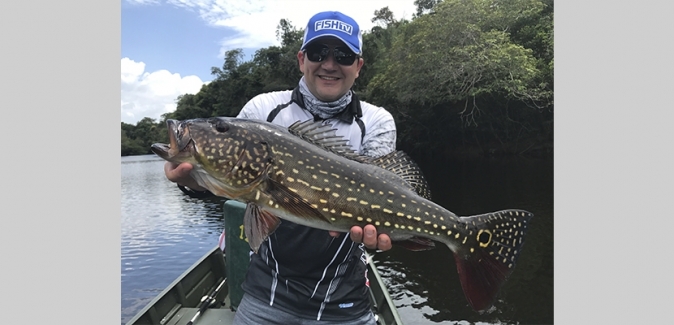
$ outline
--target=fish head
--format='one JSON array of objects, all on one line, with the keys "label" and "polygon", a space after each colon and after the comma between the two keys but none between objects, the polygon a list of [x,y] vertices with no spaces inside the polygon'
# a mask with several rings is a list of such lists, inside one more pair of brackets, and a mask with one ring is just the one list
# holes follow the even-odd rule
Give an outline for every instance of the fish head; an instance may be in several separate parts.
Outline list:
[{"label": "fish head", "polygon": [[169,137],[169,144],[154,143],[150,149],[160,157],[168,161],[176,163],[188,162],[194,166],[191,174],[200,185],[208,189],[215,194],[235,199],[245,193],[252,191],[258,184],[264,180],[273,162],[271,151],[267,143],[256,130],[236,122],[233,118],[219,117],[215,118],[203,118],[179,121],[175,120],[166,120]]},{"label": "fish head", "polygon": [[166,121],[169,140],[169,144],[156,143],[151,146],[151,150],[160,157],[168,161],[178,164],[185,162],[194,163],[194,153],[196,150],[189,133],[189,128],[184,126],[191,121],[179,121],[170,119]]}]

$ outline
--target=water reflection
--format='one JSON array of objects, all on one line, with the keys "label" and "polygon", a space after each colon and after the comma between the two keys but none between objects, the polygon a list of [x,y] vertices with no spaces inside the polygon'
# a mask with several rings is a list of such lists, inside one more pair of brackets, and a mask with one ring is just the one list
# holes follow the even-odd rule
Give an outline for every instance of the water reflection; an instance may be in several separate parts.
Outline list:
[{"label": "water reflection", "polygon": [[433,201],[460,215],[471,215],[511,208],[520,208],[530,211],[534,214],[520,260],[509,280],[505,283],[492,308],[482,313],[476,313],[469,306],[462,291],[452,252],[445,245],[439,244],[433,250],[421,252],[411,252],[399,247],[377,254],[374,258],[379,270],[387,284],[405,324],[553,324],[553,169],[552,160],[513,158],[454,161],[442,164],[425,161],[418,162],[427,178],[433,194]]},{"label": "water reflection", "polygon": [[222,219],[222,199],[217,198],[206,200],[193,199],[185,196],[176,186],[165,178],[163,171],[164,161],[152,155],[148,156],[122,157],[121,166],[122,170],[121,190],[121,227],[122,233],[121,246],[122,324],[127,321],[210,248],[214,246],[223,228]]}]

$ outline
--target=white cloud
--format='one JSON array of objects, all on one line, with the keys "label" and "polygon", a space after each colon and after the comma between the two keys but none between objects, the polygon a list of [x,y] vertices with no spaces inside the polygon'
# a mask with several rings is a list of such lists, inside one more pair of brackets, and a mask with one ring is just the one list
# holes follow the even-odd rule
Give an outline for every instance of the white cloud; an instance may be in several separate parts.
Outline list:
[{"label": "white cloud", "polygon": [[152,72],[145,72],[145,62],[136,62],[128,58],[122,58],[121,63],[121,121],[126,123],[133,124],[146,117],[158,120],[162,114],[176,110],[176,97],[185,94],[196,94],[205,83],[198,76],[188,76],[182,77],[177,73],[172,73],[166,70],[160,70]]}]

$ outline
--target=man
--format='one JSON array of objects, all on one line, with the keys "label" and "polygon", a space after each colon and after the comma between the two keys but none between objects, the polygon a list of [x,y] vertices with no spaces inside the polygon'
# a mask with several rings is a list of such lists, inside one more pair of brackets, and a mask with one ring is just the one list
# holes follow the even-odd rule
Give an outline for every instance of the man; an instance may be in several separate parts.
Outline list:
[{"label": "man", "polygon": [[[377,235],[375,226],[353,227],[349,235],[306,227],[283,220],[279,227],[260,248],[258,254],[253,254],[243,287],[245,293],[236,313],[235,324],[375,324],[368,297],[366,265],[364,248],[387,250],[391,248],[390,238],[384,234]],[[351,17],[333,11],[318,13],[311,18],[306,28],[302,46],[297,56],[303,76],[294,90],[267,93],[256,96],[243,107],[238,117],[264,120],[287,127],[293,123],[310,119],[321,120],[337,129],[337,134],[347,139],[354,150],[363,155],[375,157],[395,151],[396,129],[393,117],[385,109],[360,101],[351,89],[364,63],[361,56],[362,36],[358,25]],[[166,163],[165,172],[168,179],[177,183],[186,193],[196,196],[203,190],[189,175],[192,165],[185,163],[178,165]]]}]

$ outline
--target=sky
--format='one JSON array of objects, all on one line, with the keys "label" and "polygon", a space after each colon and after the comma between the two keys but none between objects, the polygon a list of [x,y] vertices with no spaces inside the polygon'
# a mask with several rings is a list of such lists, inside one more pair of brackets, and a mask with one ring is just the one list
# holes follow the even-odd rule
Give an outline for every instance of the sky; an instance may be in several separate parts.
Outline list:
[{"label": "sky", "polygon": [[387,6],[393,13],[395,19],[411,19],[416,10],[412,0],[391,1],[367,0],[314,1],[308,0],[121,0],[121,122],[133,124],[146,117],[159,120],[162,114],[176,110],[176,98],[183,94],[196,94],[202,86],[214,78],[210,73],[212,67],[222,67],[225,52],[237,48],[243,49],[246,61],[251,59],[257,49],[281,44],[276,38],[276,27],[281,19],[287,19],[298,29],[304,28],[310,17],[317,12],[333,10],[340,11],[354,18],[364,31],[369,31],[374,25],[371,21],[375,11]]}]

